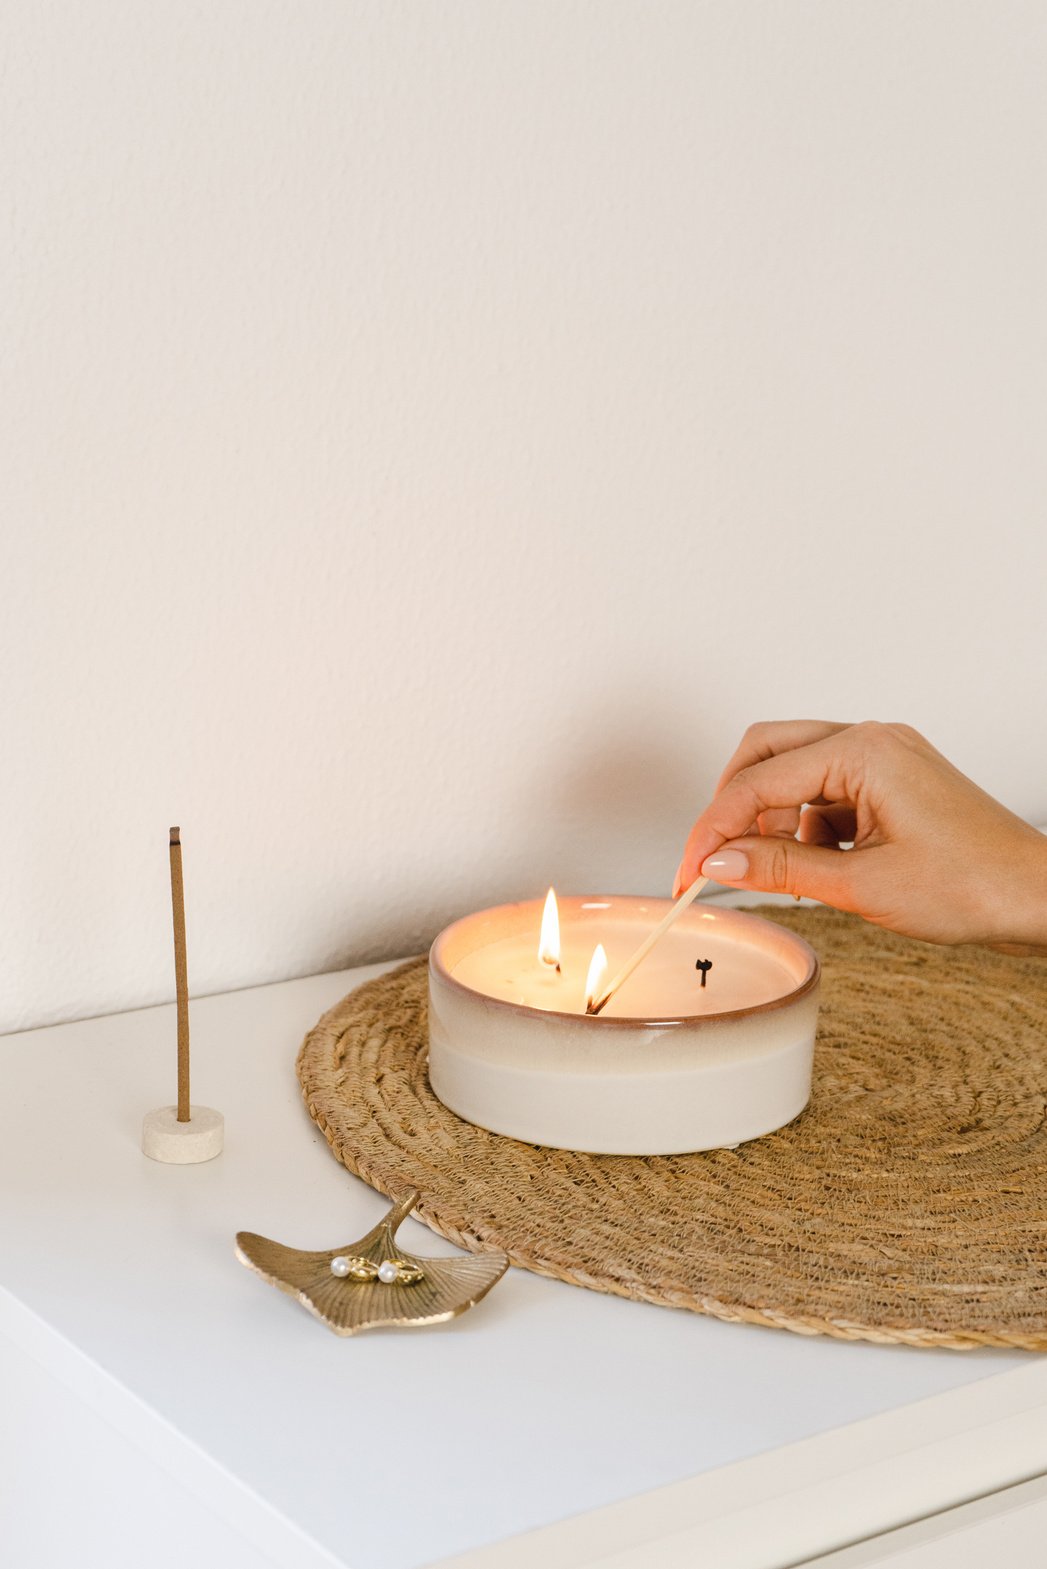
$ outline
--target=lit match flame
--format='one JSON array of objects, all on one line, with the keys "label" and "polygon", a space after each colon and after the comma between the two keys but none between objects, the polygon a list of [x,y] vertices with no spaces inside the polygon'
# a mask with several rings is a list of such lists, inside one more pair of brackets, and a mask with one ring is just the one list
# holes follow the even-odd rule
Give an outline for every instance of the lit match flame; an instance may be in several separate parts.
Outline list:
[{"label": "lit match flame", "polygon": [[554,890],[550,888],[547,895],[542,918],[538,956],[540,962],[560,972],[560,932],[558,908]]},{"label": "lit match flame", "polygon": [[588,1013],[601,995],[606,979],[608,963],[606,954],[602,944],[597,944],[590,963],[586,984],[586,1012]]}]

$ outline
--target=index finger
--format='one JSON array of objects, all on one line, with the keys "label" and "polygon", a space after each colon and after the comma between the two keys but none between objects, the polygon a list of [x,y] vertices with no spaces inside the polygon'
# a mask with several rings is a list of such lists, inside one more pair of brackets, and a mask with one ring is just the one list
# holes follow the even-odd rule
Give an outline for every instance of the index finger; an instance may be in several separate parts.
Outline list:
[{"label": "index finger", "polygon": [[748,727],[739,745],[725,767],[716,786],[716,795],[740,771],[779,754],[815,743],[850,728],[849,724],[809,720],[758,722]]},{"label": "index finger", "polygon": [[745,835],[762,812],[776,808],[798,807],[820,798],[830,803],[849,799],[847,777],[848,747],[836,731],[815,742],[782,752],[747,767],[728,781],[694,824],[689,834],[679,873],[680,886],[686,888],[697,878],[703,861],[728,840]]}]

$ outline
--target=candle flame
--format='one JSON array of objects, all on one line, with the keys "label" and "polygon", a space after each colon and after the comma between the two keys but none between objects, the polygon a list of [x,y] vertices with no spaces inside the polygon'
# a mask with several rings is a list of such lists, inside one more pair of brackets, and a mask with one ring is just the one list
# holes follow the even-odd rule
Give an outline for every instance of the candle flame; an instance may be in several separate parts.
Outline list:
[{"label": "candle flame", "polygon": [[542,918],[538,956],[540,962],[559,971],[560,965],[560,932],[558,908],[554,890],[550,887],[546,899]]},{"label": "candle flame", "polygon": [[602,944],[597,944],[590,963],[586,984],[586,1011],[588,1012],[600,997],[606,979],[608,964],[606,953]]}]

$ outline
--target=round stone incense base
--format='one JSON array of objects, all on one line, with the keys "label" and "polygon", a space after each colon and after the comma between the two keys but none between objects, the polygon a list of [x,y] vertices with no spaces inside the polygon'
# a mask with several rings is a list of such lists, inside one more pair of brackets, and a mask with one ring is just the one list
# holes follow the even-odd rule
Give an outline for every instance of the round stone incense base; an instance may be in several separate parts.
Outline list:
[{"label": "round stone incense base", "polygon": [[179,1164],[201,1163],[213,1159],[222,1152],[224,1140],[224,1119],[221,1113],[208,1107],[190,1105],[190,1121],[180,1123],[177,1119],[177,1109],[174,1105],[148,1112],[143,1120],[142,1139],[142,1152],[151,1159],[166,1163]]},{"label": "round stone incense base", "polygon": [[602,1156],[537,1146],[487,1132],[456,1117],[433,1095],[427,1076],[427,974],[424,958],[367,984],[334,1007],[305,1039],[297,1066],[307,1106],[340,1161],[386,1195],[419,1189],[418,1217],[459,1246],[503,1250],[514,1264],[585,1287],[737,1321],[842,1338],[924,1346],[1047,1349],[1047,964],[971,948],[945,949],[904,939],[830,910],[765,908],[760,913],[806,938],[822,960],[822,998],[810,1105],[786,1128],[731,1149],[661,1157]]}]

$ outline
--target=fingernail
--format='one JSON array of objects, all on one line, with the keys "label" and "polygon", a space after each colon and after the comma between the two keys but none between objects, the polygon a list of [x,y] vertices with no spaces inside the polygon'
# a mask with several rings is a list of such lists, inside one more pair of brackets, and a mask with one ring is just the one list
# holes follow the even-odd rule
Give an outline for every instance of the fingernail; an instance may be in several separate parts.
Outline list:
[{"label": "fingernail", "polygon": [[679,895],[681,888],[681,875],[683,862],[681,861],[676,870],[673,881],[671,897],[675,900]]},{"label": "fingernail", "polygon": [[742,881],[746,878],[749,868],[748,856],[737,850],[722,850],[704,860],[701,869],[702,875],[718,882],[730,883]]}]

